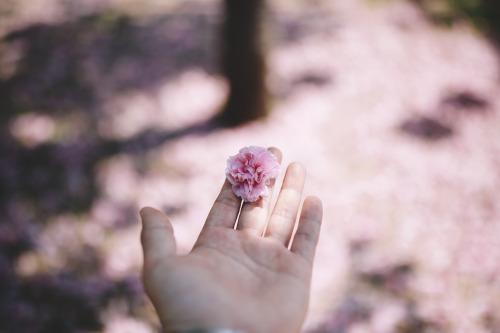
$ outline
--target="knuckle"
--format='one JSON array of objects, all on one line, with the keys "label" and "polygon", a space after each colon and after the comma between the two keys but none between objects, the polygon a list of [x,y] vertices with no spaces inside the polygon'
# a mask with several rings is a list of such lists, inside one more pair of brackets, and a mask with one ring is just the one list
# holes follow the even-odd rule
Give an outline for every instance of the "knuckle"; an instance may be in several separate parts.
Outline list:
[{"label": "knuckle", "polygon": [[240,201],[238,200],[233,196],[224,195],[220,195],[216,200],[216,203],[231,207],[238,207],[238,209],[240,205]]}]

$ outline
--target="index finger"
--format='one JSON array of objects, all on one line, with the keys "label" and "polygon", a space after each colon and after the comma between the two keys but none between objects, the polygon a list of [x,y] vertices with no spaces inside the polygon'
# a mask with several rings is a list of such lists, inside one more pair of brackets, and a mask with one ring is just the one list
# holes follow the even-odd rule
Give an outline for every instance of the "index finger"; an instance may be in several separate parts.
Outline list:
[{"label": "index finger", "polygon": [[231,183],[226,179],[219,194],[214,203],[209,213],[203,229],[210,227],[217,226],[229,228],[234,228],[241,204],[241,200],[233,191]]}]

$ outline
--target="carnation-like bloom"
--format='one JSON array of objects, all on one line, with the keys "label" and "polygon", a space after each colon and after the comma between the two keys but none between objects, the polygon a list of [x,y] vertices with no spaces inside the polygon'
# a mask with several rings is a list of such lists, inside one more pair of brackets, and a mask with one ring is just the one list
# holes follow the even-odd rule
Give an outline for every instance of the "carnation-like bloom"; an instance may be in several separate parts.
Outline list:
[{"label": "carnation-like bloom", "polygon": [[228,158],[227,162],[226,177],[232,185],[234,193],[240,197],[245,201],[252,202],[269,195],[268,190],[266,186],[270,184],[271,180],[276,178],[280,172],[280,166],[276,157],[267,149],[263,147],[253,146],[243,148],[235,155]]}]

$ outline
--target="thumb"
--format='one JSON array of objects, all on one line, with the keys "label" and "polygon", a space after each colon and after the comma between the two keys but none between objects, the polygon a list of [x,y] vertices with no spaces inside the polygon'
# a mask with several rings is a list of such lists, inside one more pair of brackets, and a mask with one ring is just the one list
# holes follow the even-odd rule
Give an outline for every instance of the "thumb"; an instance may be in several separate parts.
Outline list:
[{"label": "thumb", "polygon": [[167,216],[154,208],[146,207],[141,209],[140,214],[142,221],[141,241],[144,255],[144,265],[149,266],[162,259],[175,254],[176,252],[176,245],[172,226]]}]

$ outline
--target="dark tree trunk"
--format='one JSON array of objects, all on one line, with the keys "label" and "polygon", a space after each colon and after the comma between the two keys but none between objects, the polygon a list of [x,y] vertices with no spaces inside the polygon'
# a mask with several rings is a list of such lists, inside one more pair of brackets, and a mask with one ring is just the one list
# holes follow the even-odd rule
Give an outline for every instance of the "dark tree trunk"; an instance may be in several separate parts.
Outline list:
[{"label": "dark tree trunk", "polygon": [[500,4],[499,0],[484,0],[483,2],[485,19],[488,25],[489,33],[496,43],[498,48],[500,45]]},{"label": "dark tree trunk", "polygon": [[265,77],[265,63],[261,41],[261,17],[264,0],[224,0],[225,18],[222,34],[222,67],[223,73],[227,78],[230,85],[230,91],[227,101],[220,114],[220,120],[227,125],[236,125],[267,116]]}]

